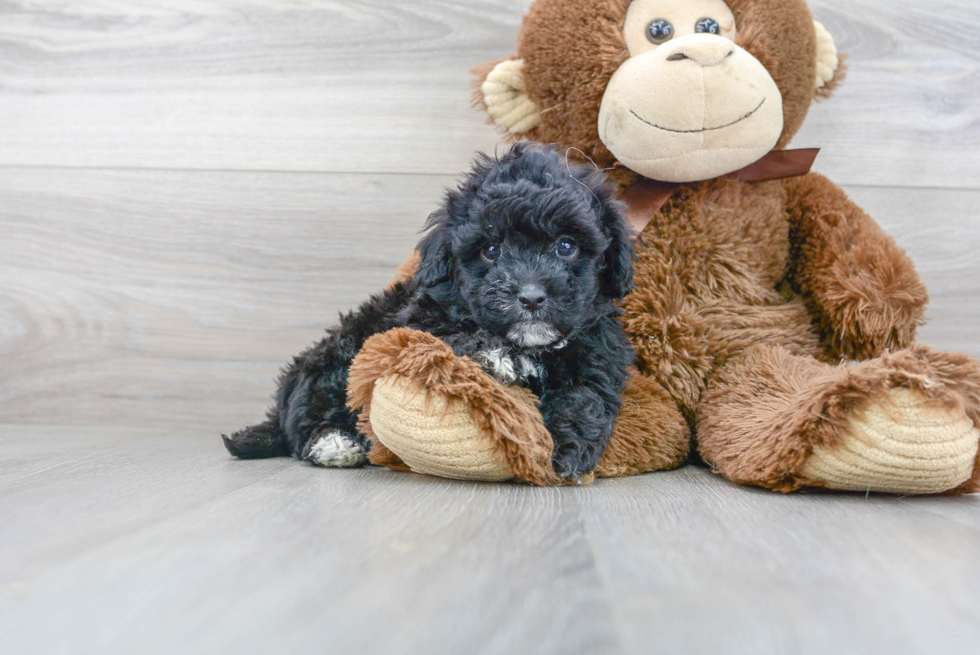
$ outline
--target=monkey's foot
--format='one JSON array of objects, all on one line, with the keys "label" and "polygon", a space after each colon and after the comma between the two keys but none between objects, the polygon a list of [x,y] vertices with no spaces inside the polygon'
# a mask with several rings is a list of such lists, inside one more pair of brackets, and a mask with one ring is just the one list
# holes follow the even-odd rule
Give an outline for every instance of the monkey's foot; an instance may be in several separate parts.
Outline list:
[{"label": "monkey's foot", "polygon": [[[450,347],[431,334],[400,328],[369,338],[351,366],[348,381],[350,408],[360,412],[358,428],[374,441],[368,457],[372,463],[398,470],[409,470],[449,478],[475,480],[513,480],[538,485],[574,484],[556,475],[552,464],[553,442],[530,391],[517,386],[505,386],[486,373],[476,361],[456,356]],[[588,484],[596,477],[617,477],[682,466],[689,448],[689,428],[666,391],[654,381],[634,371],[623,394],[623,408],[597,470],[582,476],[577,483]]]},{"label": "monkey's foot", "polygon": [[441,477],[468,480],[501,481],[513,479],[514,474],[493,442],[484,435],[461,400],[449,398],[414,387],[410,379],[398,376],[380,378],[375,385],[371,414],[372,428],[376,438],[413,471]]},{"label": "monkey's foot", "polygon": [[842,437],[838,443],[814,447],[802,470],[803,475],[825,487],[845,490],[874,491],[907,494],[930,494],[953,490],[971,479],[977,459],[980,432],[961,405],[952,405],[921,390],[904,387],[895,387],[877,401],[854,413],[844,428]]},{"label": "monkey's foot", "polygon": [[514,480],[541,485],[561,484],[550,463],[554,444],[537,409],[533,394],[519,387],[506,387],[486,373],[476,361],[456,356],[450,347],[429,333],[399,328],[369,338],[351,366],[348,381],[349,405],[360,412],[359,429],[376,443],[368,457],[374,463],[452,479],[495,481]]}]

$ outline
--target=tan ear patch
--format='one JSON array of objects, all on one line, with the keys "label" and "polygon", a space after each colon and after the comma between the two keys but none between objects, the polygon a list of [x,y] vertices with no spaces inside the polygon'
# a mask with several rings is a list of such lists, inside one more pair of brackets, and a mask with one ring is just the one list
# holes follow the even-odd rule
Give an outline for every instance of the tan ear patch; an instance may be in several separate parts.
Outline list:
[{"label": "tan ear patch", "polygon": [[514,134],[518,134],[530,131],[539,125],[541,118],[539,108],[527,95],[523,74],[524,60],[516,59],[503,61],[495,66],[481,86],[481,90],[488,113],[498,126]]},{"label": "tan ear patch", "polygon": [[840,64],[840,58],[833,37],[825,27],[818,21],[814,21],[816,36],[816,75],[815,86],[819,90],[832,80]]}]

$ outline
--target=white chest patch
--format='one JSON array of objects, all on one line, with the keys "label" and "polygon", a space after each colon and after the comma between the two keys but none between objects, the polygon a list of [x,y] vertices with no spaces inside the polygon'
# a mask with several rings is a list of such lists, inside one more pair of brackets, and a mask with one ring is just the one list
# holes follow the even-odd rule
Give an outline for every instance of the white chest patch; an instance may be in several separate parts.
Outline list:
[{"label": "white chest patch", "polygon": [[556,328],[549,323],[541,321],[523,321],[512,326],[508,332],[507,336],[509,340],[522,347],[541,347],[553,344],[561,339],[561,335]]}]

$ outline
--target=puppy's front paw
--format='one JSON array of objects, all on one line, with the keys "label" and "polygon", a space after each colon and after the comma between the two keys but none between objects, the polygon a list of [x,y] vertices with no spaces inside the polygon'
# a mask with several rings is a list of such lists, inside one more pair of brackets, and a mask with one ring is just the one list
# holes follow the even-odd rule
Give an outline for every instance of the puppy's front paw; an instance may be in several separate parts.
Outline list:
[{"label": "puppy's front paw", "polygon": [[575,441],[562,444],[556,448],[553,457],[553,466],[556,474],[568,480],[577,481],[581,480],[583,476],[594,470],[598,465],[601,454],[600,450],[595,444]]},{"label": "puppy's front paw", "polygon": [[540,367],[533,358],[526,355],[511,355],[508,349],[500,348],[492,348],[477,352],[473,357],[488,373],[504,384],[512,384],[520,380],[527,380],[532,377],[541,377]]},{"label": "puppy's front paw", "polygon": [[356,438],[339,430],[330,430],[322,433],[318,436],[313,438],[307,446],[303,459],[319,466],[335,468],[345,468],[363,466],[367,461],[365,448],[357,442]]},{"label": "puppy's front paw", "polygon": [[515,362],[520,372],[520,379],[527,380],[533,377],[544,378],[544,372],[543,365],[532,357],[527,355],[520,355],[515,358]]},{"label": "puppy's front paw", "polygon": [[504,348],[491,348],[491,349],[479,351],[473,357],[483,368],[488,373],[504,384],[512,384],[518,380],[521,376],[521,372],[520,363],[515,361]]}]

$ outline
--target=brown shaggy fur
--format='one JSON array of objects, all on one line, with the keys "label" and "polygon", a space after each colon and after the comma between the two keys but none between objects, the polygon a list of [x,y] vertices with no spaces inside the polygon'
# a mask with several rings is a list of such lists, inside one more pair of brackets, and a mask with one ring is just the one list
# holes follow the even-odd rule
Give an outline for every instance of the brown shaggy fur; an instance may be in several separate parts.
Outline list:
[{"label": "brown shaggy fur", "polygon": [[614,427],[613,434],[596,470],[597,477],[616,477],[676,468],[684,464],[689,452],[691,431],[668,394],[657,382],[633,371],[622,397],[622,407]]},{"label": "brown shaggy fur", "polygon": [[[980,366],[970,358],[913,344],[928,296],[905,253],[835,185],[817,174],[781,180],[749,183],[731,177],[678,185],[668,201],[654,209],[637,245],[636,290],[623,301],[623,322],[637,351],[637,374],[630,379],[617,429],[596,473],[600,475],[623,475],[678,465],[685,458],[688,430],[695,430],[702,457],[730,479],[783,491],[822,484],[801,475],[805,459],[815,445],[836,443],[846,421],[896,386],[913,386],[980,424]],[[521,137],[578,148],[602,167],[618,166],[596,133],[600,101],[611,75],[627,57],[621,30],[629,0],[536,0],[526,17],[517,44],[529,95],[542,110],[541,126]],[[471,362],[460,362],[433,338],[399,335],[364,351],[352,371],[353,405],[368,407],[373,380],[395,368],[427,387],[474,403],[474,418],[491,434],[501,434],[501,446],[521,479],[550,484],[549,444],[532,403],[507,392]],[[843,68],[818,94],[815,90],[815,36],[811,15],[804,0],[727,0],[738,25],[738,43],[769,69],[784,99],[784,129],[777,147],[786,147],[803,122],[813,99],[829,95],[843,75]],[[618,167],[612,177],[625,188],[636,181],[636,174]],[[956,491],[980,491],[980,471]],[[852,367],[834,366],[844,357],[863,361]],[[492,66],[474,70],[480,83]],[[401,352],[413,342],[420,351]]]},{"label": "brown shaggy fur", "polygon": [[[398,470],[409,470],[399,458],[376,439],[370,424],[370,410],[374,384],[381,377],[397,375],[412,379],[418,389],[463,401],[488,440],[494,440],[499,451],[509,464],[517,480],[536,485],[552,485],[562,483],[551,469],[552,440],[535,408],[536,400],[530,392],[517,387],[505,387],[482,371],[476,363],[464,358],[457,358],[443,342],[427,333],[402,328],[369,338],[352,364],[349,375],[349,406],[361,412],[359,428],[374,441],[369,457],[372,463]],[[689,429],[665,391],[654,382],[641,376],[634,376],[623,396],[623,409],[615,425],[613,436],[596,472],[599,477],[613,477],[678,467],[685,461],[689,448]]]},{"label": "brown shaggy fur", "polygon": [[366,429],[365,434],[372,439],[372,447],[368,455],[368,459],[372,464],[389,468],[396,471],[409,472],[411,469],[396,455],[377,439],[373,432],[368,432]]},{"label": "brown shaggy fur", "polygon": [[[798,476],[814,438],[832,438],[831,422],[812,423],[812,417],[835,407],[842,423],[845,412],[873,401],[904,377],[894,367],[908,365],[907,378],[932,365],[915,358],[895,358],[913,343],[927,297],[910,261],[888,236],[838,188],[817,174],[773,182],[747,183],[727,178],[682,186],[651,220],[637,248],[636,291],[624,300],[624,323],[638,354],[638,368],[665,387],[696,431],[700,454],[730,479],[783,491],[820,483]],[[961,364],[940,375],[949,403],[969,403],[978,378],[975,362],[957,354],[937,354],[939,360],[962,359]],[[845,357],[869,360],[841,381],[829,376],[825,362]],[[866,372],[877,385],[854,383]]]},{"label": "brown shaggy fur", "polygon": [[816,319],[825,348],[832,357],[867,359],[910,344],[922,319],[928,296],[910,261],[890,237],[864,212],[850,201],[841,189],[820,175],[812,174],[787,181],[791,254],[788,275],[802,295]]},{"label": "brown shaggy fur", "polygon": [[[602,95],[612,75],[628,57],[622,30],[630,0],[536,0],[528,12],[518,37],[516,57],[525,60],[524,75],[529,96],[542,111],[542,124],[520,138],[579,148],[602,168],[614,165],[614,157],[599,139],[596,127]],[[800,52],[815,52],[815,35],[812,16],[804,0],[727,0],[738,25],[737,43],[758,59],[769,70],[781,92],[784,103],[784,130],[776,148],[784,148],[801,126],[814,99],[815,59],[798,57]],[[476,87],[480,85],[492,69],[494,64],[484,64],[473,69]],[[820,97],[828,97],[843,76],[843,68],[821,90]],[[477,90],[474,97],[476,106],[482,106],[482,97]]]},{"label": "brown shaggy fur", "polygon": [[[377,440],[370,428],[370,407],[375,382],[382,377],[395,375],[411,379],[421,390],[460,400],[466,404],[474,421],[509,464],[516,478],[533,484],[546,485],[560,484],[561,480],[552,470],[551,461],[553,442],[543,422],[530,392],[518,387],[505,387],[485,373],[477,362],[457,357],[449,346],[430,334],[405,328],[397,328],[368,339],[351,365],[348,380],[348,404],[352,410],[360,410],[359,429],[377,444]],[[386,454],[378,457],[388,460]]]},{"label": "brown shaggy fur", "polygon": [[[853,366],[831,366],[808,357],[796,356],[777,346],[759,346],[748,350],[714,374],[698,412],[697,429],[700,452],[708,464],[733,481],[759,485],[786,492],[806,486],[822,486],[822,481],[806,479],[800,472],[813,446],[832,446],[840,440],[849,418],[882,399],[892,387],[907,387],[916,389],[953,412],[965,411],[971,420],[980,426],[980,369],[976,361],[962,354],[938,352],[921,345],[917,345]],[[976,467],[972,478],[951,493],[969,493],[980,491],[980,475]]]}]

